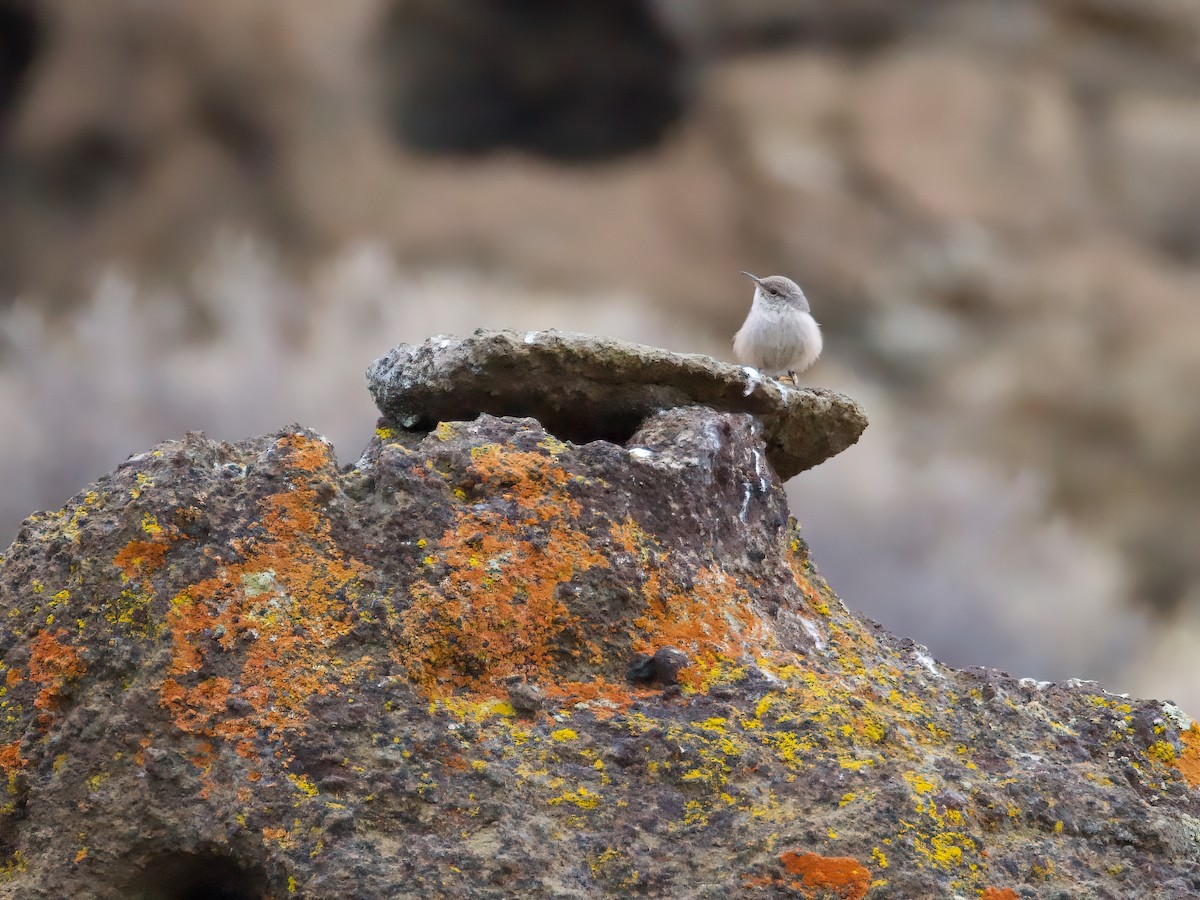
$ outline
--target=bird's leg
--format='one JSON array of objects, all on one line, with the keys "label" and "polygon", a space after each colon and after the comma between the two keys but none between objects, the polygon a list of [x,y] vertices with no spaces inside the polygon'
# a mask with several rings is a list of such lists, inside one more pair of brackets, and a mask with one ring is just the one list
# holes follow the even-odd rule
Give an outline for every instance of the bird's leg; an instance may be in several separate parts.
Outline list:
[{"label": "bird's leg", "polygon": [[787,374],[789,378],[792,385],[795,386],[797,383],[797,374],[793,371],[789,370]]}]

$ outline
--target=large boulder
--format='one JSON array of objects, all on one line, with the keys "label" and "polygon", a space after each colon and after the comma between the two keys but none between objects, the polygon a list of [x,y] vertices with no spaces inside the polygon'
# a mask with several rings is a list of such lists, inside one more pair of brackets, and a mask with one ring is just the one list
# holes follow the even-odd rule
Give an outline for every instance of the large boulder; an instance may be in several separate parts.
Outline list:
[{"label": "large boulder", "polygon": [[[648,411],[625,442],[563,440],[535,419],[470,409],[427,430],[407,430],[387,415],[359,461],[340,469],[327,442],[299,426],[234,445],[190,435],[137,455],[56,512],[32,515],[0,562],[0,646],[4,650],[0,756],[8,791],[0,816],[0,896],[15,898],[336,898],[574,896],[926,898],[1046,896],[1180,898],[1200,889],[1200,729],[1169,704],[1113,696],[1091,683],[1042,684],[992,671],[955,671],[847,610],[819,575],[765,453],[763,423],[754,412],[670,404]],[[801,412],[805,429],[839,431],[844,405],[824,419]]]}]

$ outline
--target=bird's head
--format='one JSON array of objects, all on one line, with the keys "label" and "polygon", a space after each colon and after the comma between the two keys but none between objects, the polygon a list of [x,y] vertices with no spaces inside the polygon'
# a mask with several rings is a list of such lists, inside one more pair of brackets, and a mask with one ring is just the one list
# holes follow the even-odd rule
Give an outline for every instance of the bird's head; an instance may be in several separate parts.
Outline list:
[{"label": "bird's head", "polygon": [[757,292],[763,301],[770,305],[783,305],[806,312],[810,311],[809,303],[800,287],[793,281],[785,276],[775,275],[760,278],[748,272],[741,272],[757,284]]}]

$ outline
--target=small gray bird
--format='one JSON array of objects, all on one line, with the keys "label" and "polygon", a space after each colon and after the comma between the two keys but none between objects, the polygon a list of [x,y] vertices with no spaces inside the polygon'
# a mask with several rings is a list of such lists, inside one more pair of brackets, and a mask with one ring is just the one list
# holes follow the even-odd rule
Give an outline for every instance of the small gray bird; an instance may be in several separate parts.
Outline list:
[{"label": "small gray bird", "polygon": [[818,358],[824,344],[818,324],[811,315],[809,303],[800,287],[791,279],[777,275],[760,278],[748,272],[741,272],[756,283],[751,309],[745,322],[734,338],[734,353],[739,362],[774,377],[787,372],[795,382],[796,374],[809,368]]}]

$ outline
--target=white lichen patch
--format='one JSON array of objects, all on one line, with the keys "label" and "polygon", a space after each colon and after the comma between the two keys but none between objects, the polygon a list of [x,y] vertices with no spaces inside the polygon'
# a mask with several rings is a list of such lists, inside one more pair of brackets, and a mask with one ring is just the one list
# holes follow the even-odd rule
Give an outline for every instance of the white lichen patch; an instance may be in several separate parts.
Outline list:
[{"label": "white lichen patch", "polygon": [[246,597],[250,598],[278,591],[279,587],[276,578],[276,573],[270,569],[260,572],[243,574],[241,581]]}]

